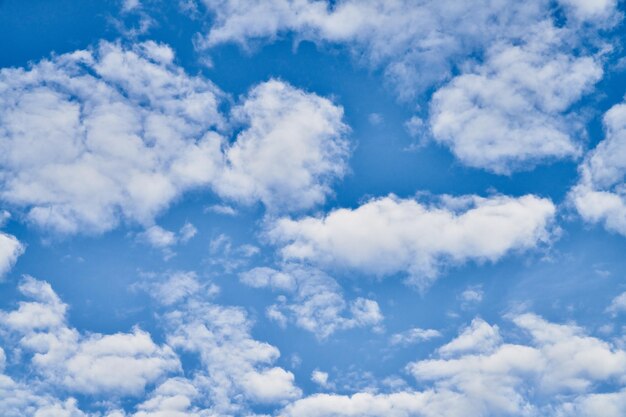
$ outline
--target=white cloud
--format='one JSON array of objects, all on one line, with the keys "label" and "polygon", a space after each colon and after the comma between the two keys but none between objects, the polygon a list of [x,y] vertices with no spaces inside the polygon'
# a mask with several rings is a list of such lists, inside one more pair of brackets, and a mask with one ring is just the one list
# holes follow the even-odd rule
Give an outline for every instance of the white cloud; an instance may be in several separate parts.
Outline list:
[{"label": "white cloud", "polygon": [[609,305],[606,310],[608,312],[615,316],[623,312],[626,312],[626,292],[623,292],[614,298]]},{"label": "white cloud", "polygon": [[483,320],[479,319],[474,319],[470,325],[464,329],[462,333],[452,341],[438,349],[438,352],[441,356],[446,357],[457,355],[460,353],[464,354],[471,353],[492,353],[502,342],[497,326],[492,326]]},{"label": "white cloud", "polygon": [[237,214],[237,210],[231,206],[219,204],[217,204],[205,208],[204,212],[209,212],[207,211],[213,212],[219,214],[230,216],[236,216]]},{"label": "white cloud", "polygon": [[137,235],[137,238],[155,248],[162,250],[166,259],[172,258],[175,254],[173,247],[178,244],[185,244],[194,237],[198,232],[196,228],[193,224],[186,222],[177,233],[165,229],[157,225],[153,225]]},{"label": "white cloud", "polygon": [[359,298],[347,302],[338,283],[331,277],[318,269],[295,264],[287,264],[280,270],[264,267],[255,268],[240,275],[241,283],[257,288],[270,288],[276,291],[282,291],[287,294],[278,297],[278,302],[267,309],[267,316],[283,326],[289,321],[294,322],[297,326],[313,333],[320,339],[326,339],[336,331],[354,328],[371,326],[377,329],[383,319],[379,306],[374,300]]},{"label": "white cloud", "polygon": [[192,404],[200,394],[190,381],[183,378],[172,378],[167,380],[156,388],[144,402],[138,405],[138,411],[131,416],[135,417],[200,417],[200,412]]},{"label": "white cloud", "polygon": [[352,268],[367,274],[384,275],[407,273],[413,283],[423,287],[433,280],[445,264],[461,264],[468,261],[496,261],[510,252],[527,250],[549,240],[551,236],[551,222],[556,209],[550,200],[528,195],[517,198],[502,196],[484,198],[473,196],[455,198],[446,196],[442,198],[440,204],[427,205],[413,199],[401,199],[392,195],[387,197],[374,199],[354,209],[337,209],[322,217],[308,217],[296,220],[282,218],[270,227],[267,233],[270,239],[281,247],[280,252],[285,259],[310,261],[321,265]]},{"label": "white cloud", "polygon": [[17,261],[17,259],[25,252],[25,247],[15,236],[0,232],[0,280],[10,271]]},{"label": "white cloud", "polygon": [[[625,408],[624,392],[596,393],[599,384],[615,382],[619,385],[625,385],[626,353],[606,342],[586,335],[582,329],[574,325],[561,325],[548,322],[533,314],[522,314],[511,318],[530,340],[525,344],[504,343],[497,328],[477,319],[447,346],[466,346],[461,349],[439,349],[440,354],[445,353],[445,357],[422,360],[408,364],[407,369],[417,380],[424,391],[403,391],[387,393],[374,393],[358,392],[350,396],[335,394],[317,394],[295,401],[278,414],[282,417],[397,417],[421,416],[428,417],[499,416],[524,417],[545,416],[562,417],[607,415],[612,417],[622,415]],[[493,343],[485,344],[485,328],[491,328],[492,339]],[[470,348],[472,339],[477,345]]]},{"label": "white cloud", "polygon": [[184,271],[178,271],[166,274],[164,279],[156,279],[162,277],[152,277],[153,279],[141,282],[136,287],[146,290],[154,300],[165,306],[169,306],[184,301],[190,297],[196,295],[202,295],[206,297],[211,297],[219,292],[219,287],[211,282],[199,282],[196,272]]},{"label": "white cloud", "polygon": [[[604,47],[597,40],[598,29],[613,27],[622,17],[615,0],[561,0],[557,2],[534,0],[513,3],[499,0],[464,2],[456,0],[425,1],[345,0],[336,2],[307,0],[298,1],[280,0],[243,2],[232,0],[200,0],[213,14],[209,31],[200,47],[208,48],[227,42],[235,42],[248,48],[259,41],[271,41],[293,32],[296,40],[307,39],[315,42],[345,45],[359,61],[373,68],[381,69],[399,97],[407,100],[449,81],[453,73],[461,73],[433,96],[430,124],[434,139],[448,147],[463,163],[502,174],[563,158],[574,158],[580,154],[582,133],[570,116],[563,115],[602,77],[602,65],[596,52],[601,53]],[[557,22],[556,14],[562,11],[567,19]],[[409,128],[411,132],[421,132],[412,123]],[[485,57],[481,65],[472,61]]]},{"label": "white cloud", "polygon": [[618,104],[611,108],[604,116],[605,139],[598,144],[587,156],[579,168],[580,178],[579,182],[571,191],[569,197],[580,215],[586,221],[592,223],[602,223],[607,230],[626,235],[626,183],[624,179],[626,174],[626,104]]},{"label": "white cloud", "polygon": [[181,228],[179,232],[179,241],[183,243],[186,243],[197,235],[198,231],[196,227],[191,223],[190,222],[186,222]]},{"label": "white cloud", "polygon": [[461,302],[461,309],[468,309],[482,302],[484,295],[484,293],[481,286],[470,286],[461,293],[458,298]]},{"label": "white cloud", "polygon": [[301,392],[294,384],[294,377],[292,373],[271,365],[278,359],[280,353],[276,347],[253,339],[250,335],[252,324],[243,309],[214,305],[192,297],[188,302],[177,309],[164,314],[163,318],[169,345],[198,355],[204,371],[197,371],[192,383],[211,404],[214,415],[235,414],[247,409],[246,404],[250,402],[265,403],[280,403],[300,397]]},{"label": "white cloud", "polygon": [[67,307],[54,292],[48,283],[27,277],[20,286],[20,291],[35,301],[20,302],[18,309],[8,312],[0,311],[0,323],[9,333],[11,337],[15,337],[20,348],[33,354],[31,358],[31,364],[35,371],[53,386],[63,386],[71,391],[87,394],[130,395],[138,395],[142,393],[146,385],[157,380],[165,374],[180,370],[180,363],[177,356],[169,347],[156,345],[148,333],[136,328],[132,333],[119,333],[108,335],[94,333],[83,335],[67,325],[66,318]]},{"label": "white cloud", "polygon": [[311,377],[311,381],[323,388],[325,388],[329,387],[329,381],[328,383],[329,374],[326,372],[321,371],[317,369],[316,369],[312,372]]},{"label": "white cloud", "polygon": [[564,6],[569,13],[578,20],[582,21],[591,20],[601,25],[605,24],[608,25],[615,24],[616,19],[621,16],[616,16],[617,4],[617,0],[559,0],[559,3]]},{"label": "white cloud", "polygon": [[403,332],[394,334],[391,336],[390,341],[391,345],[401,345],[406,346],[440,337],[442,336],[440,332],[436,330],[430,329],[413,328]]},{"label": "white cloud", "polygon": [[123,0],[122,9],[123,12],[128,12],[137,9],[141,7],[141,3],[140,0]]},{"label": "white cloud", "polygon": [[546,23],[536,26],[523,44],[499,44],[489,49],[485,62],[471,70],[467,70],[435,93],[432,97],[430,123],[434,139],[450,148],[457,158],[467,165],[482,168],[501,174],[507,174],[517,169],[523,169],[546,160],[577,157],[581,152],[579,133],[573,128],[576,124],[561,115],[597,82],[601,79],[603,72],[600,62],[592,56],[575,56],[563,51],[564,29],[557,29]]},{"label": "white cloud", "polygon": [[174,232],[164,229],[157,225],[155,225],[150,227],[140,234],[139,233],[139,238],[145,241],[152,246],[156,248],[161,248],[161,249],[170,247],[176,244],[177,240],[177,236]]},{"label": "white cloud", "polygon": [[232,112],[234,119],[248,127],[237,136],[236,141],[226,152],[227,166],[215,186],[219,194],[246,203],[259,200],[271,209],[306,209],[323,202],[331,191],[329,187],[331,180],[344,175],[346,168],[345,163],[349,149],[344,136],[348,129],[342,122],[343,110],[324,98],[298,90],[280,81],[272,80],[252,89],[243,104],[234,108]]},{"label": "white cloud", "polygon": [[[152,227],[155,217],[186,191],[209,186],[224,197],[247,203],[261,201],[275,210],[306,209],[325,200],[331,181],[343,174],[348,151],[341,109],[328,100],[274,80],[255,86],[227,118],[218,109],[225,96],[209,80],[190,76],[174,63],[174,52],[167,46],[148,41],[126,49],[118,44],[103,42],[94,50],[82,50],[40,61],[28,68],[0,69],[0,198],[8,204],[26,210],[28,219],[38,226],[62,233],[98,233],[115,228],[121,220]],[[228,125],[236,124],[240,132],[232,145],[223,134]]]},{"label": "white cloud", "polygon": [[[529,27],[549,16],[551,3],[544,0],[536,0],[514,3],[496,0],[482,0],[469,3],[453,0],[414,2],[406,0],[400,1],[369,0],[365,1],[347,0],[336,2],[305,0],[296,2],[285,0],[239,2],[233,0],[199,0],[213,13],[212,26],[201,47],[209,47],[228,42],[235,42],[247,46],[257,40],[273,40],[288,32],[294,32],[298,39],[344,44],[360,59],[372,67],[383,68],[386,77],[392,84],[400,97],[407,98],[447,79],[451,74],[454,61],[462,60],[494,43],[498,39],[518,39],[526,33]],[[582,0],[563,0],[562,3],[576,20],[590,20],[594,23],[604,25],[610,17],[615,23],[617,16],[615,0],[588,1]]]}]

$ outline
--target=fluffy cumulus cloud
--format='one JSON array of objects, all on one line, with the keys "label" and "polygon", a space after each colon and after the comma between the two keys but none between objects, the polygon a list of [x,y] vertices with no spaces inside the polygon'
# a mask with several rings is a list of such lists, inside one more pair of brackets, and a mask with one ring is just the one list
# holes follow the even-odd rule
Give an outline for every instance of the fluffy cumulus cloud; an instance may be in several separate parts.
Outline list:
[{"label": "fluffy cumulus cloud", "polygon": [[66,318],[67,305],[62,302],[48,283],[27,277],[20,286],[20,292],[34,300],[20,302],[18,310],[0,312],[0,324],[15,344],[14,348],[31,354],[31,367],[46,381],[57,386],[63,386],[73,392],[88,394],[129,395],[140,395],[146,386],[171,372],[180,370],[180,363],[176,354],[169,347],[156,345],[149,334],[139,329],[135,329],[130,333],[120,333],[105,335],[95,333],[83,334],[68,326]]},{"label": "fluffy cumulus cloud", "polygon": [[[447,146],[463,163],[501,173],[506,173],[546,161],[577,156],[580,151],[579,134],[563,114],[602,77],[602,63],[595,53],[603,48],[579,48],[596,37],[597,30],[614,26],[621,17],[615,0],[563,0],[556,2],[566,17],[565,22],[556,23],[552,18],[555,2],[536,0],[514,3],[498,0],[484,0],[468,3],[454,0],[413,2],[373,0],[364,1],[346,0],[335,2],[311,0],[297,1],[281,0],[246,2],[227,0],[200,0],[214,14],[211,27],[202,44],[207,48],[228,41],[248,46],[255,41],[272,40],[283,34],[294,33],[296,38],[346,45],[358,58],[374,68],[381,68],[400,98],[407,99],[449,80],[455,68],[461,73],[434,95],[430,124],[435,140]],[[481,65],[471,62],[477,57],[485,58]]]},{"label": "fluffy cumulus cloud", "polygon": [[401,391],[386,393],[356,393],[352,395],[322,394],[313,395],[294,402],[283,409],[280,416],[317,417],[339,416],[398,417],[421,416],[429,417],[494,416],[536,417],[541,416],[591,416],[599,412],[603,415],[618,416],[625,412],[624,392],[606,393],[595,392],[599,384],[612,382],[622,387],[626,382],[623,376],[626,369],[626,352],[600,339],[589,336],[578,326],[551,323],[536,315],[527,313],[510,317],[527,343],[508,343],[504,341],[497,326],[492,326],[478,318],[457,337],[438,350],[437,357],[410,363],[406,369],[425,390],[419,391]]},{"label": "fluffy cumulus cloud", "polygon": [[587,156],[579,168],[580,176],[579,182],[570,193],[570,198],[581,217],[587,222],[601,224],[608,230],[621,234],[626,236],[626,104],[618,104],[610,109],[604,116],[605,138]]},{"label": "fluffy cumulus cloud", "polygon": [[544,160],[578,156],[581,151],[579,141],[580,133],[571,127],[577,124],[561,115],[601,78],[603,71],[599,62],[591,56],[577,56],[561,52],[563,45],[564,29],[557,29],[546,23],[536,27],[522,44],[501,44],[491,48],[484,63],[458,76],[434,94],[431,103],[431,127],[434,139],[450,148],[457,158],[467,165],[486,169],[498,173],[509,173],[513,170]]},{"label": "fluffy cumulus cloud", "polygon": [[295,265],[285,265],[281,271],[265,267],[255,268],[242,274],[240,279],[244,284],[258,288],[269,288],[286,294],[278,297],[276,304],[268,307],[267,312],[268,317],[282,325],[289,321],[304,329],[313,333],[320,339],[325,339],[338,330],[370,326],[377,328],[381,324],[383,317],[377,302],[373,300],[360,297],[347,303],[338,283],[334,279],[323,272],[314,268]]},{"label": "fluffy cumulus cloud", "polygon": [[528,195],[517,198],[501,196],[485,198],[474,196],[442,198],[439,204],[426,204],[413,199],[402,199],[392,196],[374,199],[354,209],[337,209],[322,217],[307,217],[299,219],[281,218],[267,232],[270,239],[281,247],[280,252],[285,259],[307,260],[321,265],[352,268],[367,274],[385,275],[404,273],[409,275],[411,282],[423,286],[436,277],[443,266],[449,264],[461,264],[468,261],[496,261],[510,252],[527,250],[549,240],[551,236],[551,223],[556,209],[550,200]]},{"label": "fluffy cumulus cloud", "polygon": [[330,191],[329,185],[332,178],[342,177],[346,168],[342,162],[346,159],[349,150],[348,142],[342,138],[348,128],[342,122],[343,110],[328,100],[293,88],[282,82],[273,80],[252,89],[244,102],[232,110],[233,119],[247,128],[238,135],[234,144],[226,151],[227,167],[215,186],[219,194],[244,202],[261,201],[268,207],[275,209],[305,209],[323,202]]},{"label": "fluffy cumulus cloud", "polygon": [[[64,233],[101,232],[114,228],[121,220],[152,226],[155,217],[185,191],[200,187],[211,187],[220,195],[247,203],[261,201],[271,208],[290,210],[308,208],[323,201],[329,190],[329,182],[343,174],[348,148],[344,137],[347,129],[342,122],[342,110],[326,99],[306,93],[280,81],[271,80],[254,88],[229,115],[218,110],[225,97],[211,82],[201,77],[188,75],[174,63],[174,52],[167,46],[148,41],[126,49],[118,44],[103,42],[93,50],[82,50],[40,61],[28,68],[0,69],[0,199],[13,206],[25,210],[27,218],[36,225]],[[225,132],[235,125],[241,132],[231,144]]]}]

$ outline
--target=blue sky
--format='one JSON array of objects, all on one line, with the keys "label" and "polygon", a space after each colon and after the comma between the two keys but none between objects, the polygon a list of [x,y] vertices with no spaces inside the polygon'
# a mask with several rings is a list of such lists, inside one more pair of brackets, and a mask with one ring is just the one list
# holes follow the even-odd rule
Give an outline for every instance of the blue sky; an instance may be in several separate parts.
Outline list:
[{"label": "blue sky", "polygon": [[624,55],[624,3],[616,0],[439,1],[206,0],[32,1],[0,0],[0,412],[3,416],[70,417],[311,417],[626,416],[626,269],[623,254],[626,249],[626,59]]}]

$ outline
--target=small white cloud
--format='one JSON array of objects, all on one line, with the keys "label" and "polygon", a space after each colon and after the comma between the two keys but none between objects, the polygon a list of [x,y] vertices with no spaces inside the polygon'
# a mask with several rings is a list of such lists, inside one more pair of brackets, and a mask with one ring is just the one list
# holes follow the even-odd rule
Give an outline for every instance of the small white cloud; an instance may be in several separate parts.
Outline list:
[{"label": "small white cloud", "polygon": [[0,232],[0,280],[11,270],[17,261],[17,259],[25,252],[25,247],[15,236]]},{"label": "small white cloud", "polygon": [[442,336],[440,332],[433,329],[429,329],[413,328],[400,333],[393,334],[390,339],[390,344],[393,346],[398,345],[407,346],[418,343],[428,341],[434,338],[437,338]]},{"label": "small white cloud", "polygon": [[326,372],[321,371],[317,369],[316,369],[312,372],[311,377],[311,381],[323,388],[328,388],[330,385],[328,380],[330,375]]},{"label": "small white cloud", "polygon": [[227,205],[213,205],[206,208],[205,207],[205,211],[209,211],[223,215],[234,216],[238,214],[236,210],[232,207]]},{"label": "small white cloud", "polygon": [[177,236],[174,232],[164,229],[158,225],[154,225],[147,229],[143,232],[139,234],[140,238],[153,247],[162,249],[171,247],[176,244],[177,240]]},{"label": "small white cloud", "polygon": [[155,279],[148,281],[144,281],[137,284],[137,288],[143,289],[147,291],[153,299],[163,305],[168,306],[181,302],[196,294],[202,293],[204,296],[209,297],[216,295],[219,291],[219,287],[210,282],[200,283],[195,272],[190,272],[179,271],[166,274],[165,279]]},{"label": "small white cloud", "polygon": [[481,286],[470,286],[463,291],[458,297],[461,302],[461,308],[465,310],[474,307],[479,304],[483,301],[484,293]]},{"label": "small white cloud", "polygon": [[617,296],[612,300],[610,304],[607,308],[606,311],[614,316],[616,316],[621,313],[626,312],[626,291]]},{"label": "small white cloud", "polygon": [[123,0],[122,9],[123,12],[129,12],[137,9],[141,7],[141,3],[140,0]]},{"label": "small white cloud", "polygon": [[384,121],[384,119],[382,115],[378,113],[370,113],[368,116],[368,120],[371,125],[373,126],[377,126],[381,125]]},{"label": "small white cloud", "polygon": [[180,242],[185,243],[192,239],[194,237],[195,237],[198,232],[197,228],[191,223],[187,222],[186,222],[180,230],[179,233],[179,240]]}]

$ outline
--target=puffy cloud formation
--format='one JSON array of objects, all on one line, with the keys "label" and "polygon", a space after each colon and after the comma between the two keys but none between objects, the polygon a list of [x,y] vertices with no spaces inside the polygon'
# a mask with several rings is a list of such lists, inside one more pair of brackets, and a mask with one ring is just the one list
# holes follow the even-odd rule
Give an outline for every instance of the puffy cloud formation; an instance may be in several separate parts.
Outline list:
[{"label": "puffy cloud formation", "polygon": [[196,373],[193,383],[209,400],[213,412],[219,415],[240,413],[244,411],[246,402],[267,403],[279,403],[300,397],[302,391],[294,385],[294,375],[280,367],[272,367],[271,364],[278,359],[280,352],[276,347],[253,339],[250,334],[252,323],[241,308],[216,305],[192,298],[179,308],[164,315],[168,342],[171,346],[198,355],[204,370]]},{"label": "puffy cloud formation", "polygon": [[505,43],[495,46],[488,51],[486,60],[472,70],[468,70],[437,91],[432,97],[430,122],[434,140],[450,148],[457,158],[469,166],[478,167],[502,174],[507,174],[516,169],[530,166],[534,163],[546,160],[578,156],[581,151],[576,131],[571,127],[577,125],[561,115],[599,80],[603,73],[601,65],[595,58],[587,56],[580,57],[567,53],[560,52],[563,47],[564,29],[557,29],[546,23],[537,26],[522,45]]},{"label": "puffy cloud formation", "polygon": [[68,326],[66,319],[67,305],[62,302],[48,283],[27,277],[20,286],[20,291],[35,301],[20,302],[19,309],[7,312],[0,312],[0,324],[17,342],[17,346],[27,352],[32,353],[31,364],[35,371],[51,384],[64,386],[70,391],[87,394],[130,395],[140,395],[146,386],[166,374],[180,370],[180,363],[176,354],[167,346],[159,346],[155,344],[149,334],[136,328],[132,333],[118,333],[110,335],[93,334],[81,334],[75,329]]},{"label": "puffy cloud formation", "polygon": [[[155,217],[185,191],[200,187],[212,187],[219,195],[247,203],[260,201],[273,210],[305,209],[321,202],[330,191],[329,182],[343,174],[348,147],[344,136],[348,128],[342,123],[342,110],[326,99],[296,89],[281,81],[271,80],[255,87],[227,116],[218,109],[225,96],[210,81],[198,76],[190,76],[174,63],[174,53],[169,47],[148,41],[126,49],[118,44],[102,42],[93,50],[82,50],[40,61],[31,68],[0,69],[0,200],[26,210],[28,219],[39,226],[63,233],[91,232],[96,233],[112,229],[122,220],[152,226]],[[234,125],[241,131],[232,145],[223,132]]]},{"label": "puffy cloud formation", "polygon": [[343,176],[346,169],[344,162],[348,155],[348,142],[342,138],[348,129],[342,122],[343,110],[328,100],[293,88],[282,82],[273,80],[252,89],[244,102],[232,110],[232,118],[247,128],[236,136],[236,142],[226,151],[227,167],[214,185],[219,194],[242,202],[262,201],[268,208],[282,210],[289,209],[296,210],[309,208],[322,203],[331,191],[329,185],[332,179]]},{"label": "puffy cloud formation", "polygon": [[425,389],[421,391],[404,391],[388,393],[356,393],[350,396],[333,394],[320,394],[306,397],[287,406],[279,415],[283,417],[357,417],[398,417],[421,416],[427,417],[496,416],[534,417],[543,416],[588,416],[597,415],[620,416],[626,411],[623,391],[608,393],[595,393],[596,385],[613,381],[622,386],[626,383],[623,376],[626,369],[626,353],[606,342],[588,335],[578,326],[551,323],[533,314],[521,314],[511,318],[519,330],[529,337],[528,344],[504,343],[497,327],[477,319],[456,339],[439,349],[441,357],[410,363],[406,368]]},{"label": "puffy cloud formation", "polygon": [[528,195],[517,198],[501,196],[483,198],[475,196],[457,197],[444,197],[438,205],[427,205],[413,199],[402,199],[391,195],[387,197],[374,199],[354,209],[337,209],[322,217],[307,217],[295,220],[287,218],[278,219],[267,232],[270,239],[281,247],[280,252],[285,259],[297,259],[310,261],[321,265],[352,268],[367,274],[386,275],[398,273],[407,273],[414,284],[426,285],[437,276],[442,266],[449,264],[459,264],[469,261],[496,261],[510,252],[527,250],[549,240],[551,236],[551,222],[556,209],[550,200]]},{"label": "puffy cloud formation", "polygon": [[[455,70],[461,73],[433,95],[430,123],[434,140],[448,147],[463,163],[502,174],[552,160],[577,156],[580,152],[579,138],[570,121],[562,115],[601,78],[603,72],[599,55],[588,49],[589,39],[595,39],[597,30],[614,26],[621,18],[616,0],[561,0],[557,2],[538,0],[514,3],[498,0],[482,0],[469,3],[455,0],[413,2],[408,0],[391,1],[377,0],[358,1],[280,0],[244,2],[229,0],[200,0],[213,15],[212,24],[202,46],[209,47],[232,41],[247,46],[257,40],[268,41],[287,33],[294,33],[296,38],[347,45],[354,55],[374,68],[381,68],[400,98],[409,99],[449,80]],[[556,3],[567,18],[558,24],[553,17]],[[477,65],[473,60],[477,58],[485,61]]]},{"label": "puffy cloud formation", "polygon": [[[418,5],[408,0],[393,1],[375,0],[360,1],[346,0],[335,2],[312,0],[294,1],[282,0],[242,2],[232,0],[199,0],[213,15],[212,25],[203,45],[209,47],[226,42],[235,42],[246,46],[256,40],[270,40],[289,32],[295,33],[297,37],[314,41],[345,44],[358,56],[374,67],[383,67],[387,78],[392,82],[400,96],[408,97],[448,78],[455,59],[462,59],[492,43],[495,39],[518,38],[525,34],[529,26],[542,20],[548,13],[551,2],[544,0],[535,0],[515,4],[498,0],[485,0],[469,3],[452,0],[422,2]],[[559,2],[577,19],[603,24],[617,13],[615,0],[605,0],[597,2],[564,0]]]},{"label": "puffy cloud formation", "polygon": [[607,230],[621,234],[626,236],[626,185],[625,181],[626,169],[626,104],[618,104],[610,109],[604,116],[605,139],[598,144],[585,158],[579,168],[580,176],[579,182],[570,193],[570,198],[581,217],[587,222],[603,224]]},{"label": "puffy cloud formation", "polygon": [[283,326],[288,321],[293,321],[297,326],[313,333],[320,339],[325,339],[338,330],[370,326],[378,326],[384,318],[376,301],[360,297],[348,303],[343,296],[341,287],[334,279],[323,272],[314,268],[293,264],[284,266],[283,270],[277,270],[265,267],[257,267],[240,275],[240,279],[244,284],[258,288],[269,288],[287,293],[278,297],[278,303],[271,306],[267,309],[268,316]]}]

